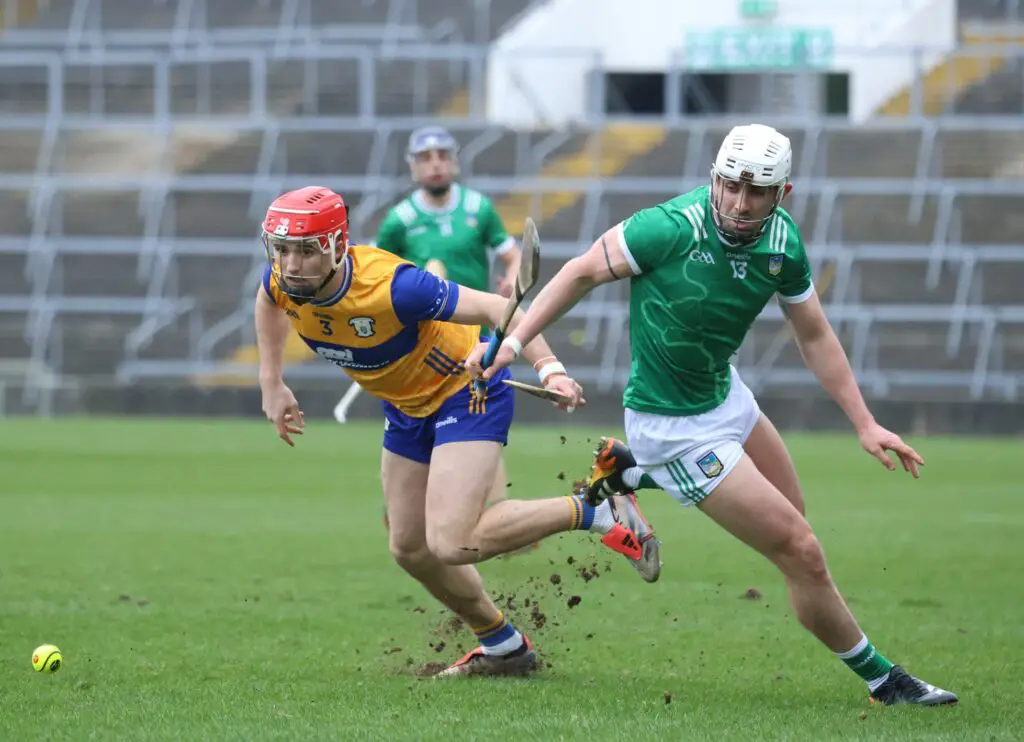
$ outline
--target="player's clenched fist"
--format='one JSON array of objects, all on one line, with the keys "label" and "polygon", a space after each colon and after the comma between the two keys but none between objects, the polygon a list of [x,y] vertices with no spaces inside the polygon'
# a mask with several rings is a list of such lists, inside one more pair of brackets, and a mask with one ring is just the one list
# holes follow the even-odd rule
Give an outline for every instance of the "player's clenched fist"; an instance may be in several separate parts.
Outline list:
[{"label": "player's clenched fist", "polygon": [[273,386],[262,388],[262,408],[267,417],[276,427],[279,437],[290,446],[295,447],[290,435],[303,435],[304,418],[294,394],[285,384],[281,383]]},{"label": "player's clenched fist", "polygon": [[508,344],[502,344],[493,362],[486,370],[482,368],[482,362],[489,344],[485,342],[477,345],[471,352],[466,360],[465,367],[472,378],[481,378],[488,380],[501,369],[506,367],[516,360],[516,354]]},{"label": "player's clenched fist", "polygon": [[569,400],[565,402],[552,402],[560,409],[567,412],[572,412],[578,407],[586,406],[586,402],[581,385],[569,376],[562,374],[554,374],[546,378],[542,383],[546,389],[558,393]]},{"label": "player's clenched fist", "polygon": [[[564,367],[553,354],[535,361],[534,367],[544,388],[558,395],[558,400],[548,397],[559,409],[569,412],[586,404],[582,388],[575,380],[568,376]],[[464,364],[472,379],[482,378],[488,381],[501,369],[511,364],[519,355],[506,343],[500,347],[494,363],[485,370],[481,366],[490,343],[485,342],[476,345],[467,358]]]}]

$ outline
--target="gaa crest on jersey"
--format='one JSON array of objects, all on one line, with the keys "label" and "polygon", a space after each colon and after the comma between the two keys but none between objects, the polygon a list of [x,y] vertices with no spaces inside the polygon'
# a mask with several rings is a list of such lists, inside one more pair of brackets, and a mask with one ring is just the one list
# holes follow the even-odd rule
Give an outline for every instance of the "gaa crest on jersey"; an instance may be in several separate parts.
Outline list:
[{"label": "gaa crest on jersey", "polygon": [[697,461],[697,465],[707,478],[712,479],[718,476],[722,473],[724,466],[716,454],[712,451],[707,453]]},{"label": "gaa crest on jersey", "polygon": [[769,274],[773,276],[777,275],[781,272],[783,265],[784,255],[772,255],[769,259],[768,268]]},{"label": "gaa crest on jersey", "polygon": [[375,334],[375,330],[374,326],[375,322],[373,318],[362,316],[351,318],[348,323],[353,329],[356,335],[360,338],[369,338]]}]

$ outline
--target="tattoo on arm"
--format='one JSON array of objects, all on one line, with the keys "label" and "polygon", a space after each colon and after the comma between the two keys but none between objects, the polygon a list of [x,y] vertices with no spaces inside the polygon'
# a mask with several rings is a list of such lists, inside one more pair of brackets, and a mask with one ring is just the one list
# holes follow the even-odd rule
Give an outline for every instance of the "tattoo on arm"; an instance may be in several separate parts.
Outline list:
[{"label": "tattoo on arm", "polygon": [[617,280],[620,280],[622,277],[616,274],[611,264],[605,236],[602,234],[601,240],[604,256],[609,273]]}]

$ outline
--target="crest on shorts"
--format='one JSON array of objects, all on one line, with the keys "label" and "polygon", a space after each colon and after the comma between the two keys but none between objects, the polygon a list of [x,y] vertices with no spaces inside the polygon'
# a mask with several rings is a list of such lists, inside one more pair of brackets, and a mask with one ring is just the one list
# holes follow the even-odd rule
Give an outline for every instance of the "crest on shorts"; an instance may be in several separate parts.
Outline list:
[{"label": "crest on shorts", "polygon": [[773,255],[769,257],[768,270],[770,275],[777,275],[781,272],[783,265],[784,255]]},{"label": "crest on shorts", "polygon": [[712,451],[707,453],[696,462],[701,471],[710,479],[717,477],[722,473],[724,466],[716,454]]}]

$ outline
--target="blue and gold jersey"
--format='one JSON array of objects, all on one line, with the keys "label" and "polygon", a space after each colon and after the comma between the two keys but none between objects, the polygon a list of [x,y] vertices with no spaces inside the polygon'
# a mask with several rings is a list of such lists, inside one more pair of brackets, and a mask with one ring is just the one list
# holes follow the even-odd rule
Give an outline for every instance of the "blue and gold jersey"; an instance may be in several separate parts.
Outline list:
[{"label": "blue and gold jersey", "polygon": [[444,322],[452,316],[458,301],[459,284],[443,280],[386,251],[367,246],[352,245],[345,261],[345,282],[334,296],[315,303],[297,304],[281,291],[268,264],[261,281],[268,297],[289,316],[294,329],[315,353],[339,366],[367,392],[394,405],[400,411],[412,417],[427,417],[470,381],[463,362],[478,341],[480,327]]}]

